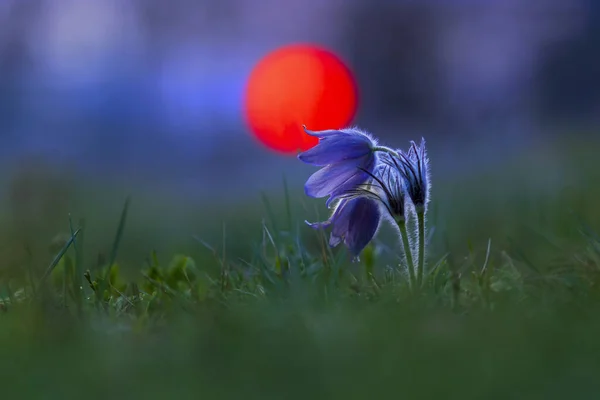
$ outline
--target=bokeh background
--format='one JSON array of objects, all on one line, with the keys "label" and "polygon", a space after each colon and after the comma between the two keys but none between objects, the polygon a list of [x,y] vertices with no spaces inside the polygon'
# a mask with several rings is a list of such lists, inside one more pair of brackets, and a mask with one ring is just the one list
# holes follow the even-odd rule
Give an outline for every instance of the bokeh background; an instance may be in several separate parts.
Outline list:
[{"label": "bokeh background", "polygon": [[[261,226],[249,224],[265,216],[260,193],[273,195],[273,209],[282,208],[284,176],[299,219],[315,219],[322,205],[303,198],[302,183],[315,170],[292,157],[270,151],[254,138],[244,119],[242,101],[247,80],[255,64],[269,52],[287,44],[312,43],[335,52],[354,73],[360,94],[358,112],[353,122],[381,138],[388,145],[400,147],[424,135],[430,144],[436,201],[442,208],[448,195],[470,188],[473,202],[493,188],[505,188],[523,173],[534,169],[536,179],[528,181],[558,190],[580,175],[566,160],[563,144],[579,143],[589,156],[587,166],[592,170],[600,116],[600,3],[594,0],[488,1],[231,0],[210,1],[160,0],[3,0],[0,4],[0,167],[3,225],[8,251],[17,261],[24,256],[22,242],[44,249],[58,233],[68,231],[68,213],[76,222],[85,217],[94,252],[108,248],[126,195],[132,195],[132,208],[125,242],[133,260],[154,249],[165,252],[194,246],[192,233],[218,241],[224,230],[230,234],[261,234]],[[481,175],[519,164],[501,178]],[[244,241],[233,240],[228,246],[243,253]],[[467,183],[479,178],[488,184],[481,186]]]},{"label": "bokeh background", "polygon": [[[0,387],[6,398],[146,398],[324,399],[385,398],[533,399],[598,398],[599,309],[600,233],[600,0],[0,0],[0,361]],[[350,263],[343,249],[321,250],[324,237],[302,223],[327,216],[324,201],[306,198],[302,185],[315,168],[262,146],[245,123],[242,101],[250,71],[268,52],[293,43],[310,43],[332,50],[352,69],[361,96],[354,123],[372,132],[389,146],[402,147],[424,135],[428,142],[433,184],[428,220],[428,266],[440,265],[425,295],[412,296],[396,271],[398,251],[388,226],[364,252],[361,263]],[[113,271],[129,285],[106,302],[79,275],[67,280],[70,265],[98,280],[108,267],[123,205],[131,195],[131,205]],[[60,265],[49,264],[70,235],[69,215],[73,225],[86,227]],[[159,266],[177,279],[175,294],[145,278]],[[80,295],[67,296],[70,284],[84,283]],[[196,271],[197,280],[190,282],[186,271]],[[73,318],[83,300],[83,313]]]}]

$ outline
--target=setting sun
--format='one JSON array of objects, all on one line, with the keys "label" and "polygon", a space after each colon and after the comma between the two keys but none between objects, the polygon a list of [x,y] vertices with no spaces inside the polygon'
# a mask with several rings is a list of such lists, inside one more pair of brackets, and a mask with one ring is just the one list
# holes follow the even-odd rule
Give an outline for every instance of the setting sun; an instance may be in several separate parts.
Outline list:
[{"label": "setting sun", "polygon": [[304,133],[302,129],[303,124],[312,130],[336,129],[344,127],[352,121],[357,107],[357,88],[351,72],[338,57],[331,52],[321,48],[308,45],[291,45],[273,51],[260,60],[253,70],[249,78],[245,93],[244,110],[247,123],[256,137],[270,149],[284,153],[294,154],[299,150],[307,150],[316,144],[318,140]]}]

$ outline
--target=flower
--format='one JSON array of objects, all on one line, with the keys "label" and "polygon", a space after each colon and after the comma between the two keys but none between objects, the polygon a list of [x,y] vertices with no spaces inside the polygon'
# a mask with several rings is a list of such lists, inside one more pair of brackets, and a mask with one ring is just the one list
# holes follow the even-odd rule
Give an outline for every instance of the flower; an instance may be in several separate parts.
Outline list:
[{"label": "flower", "polygon": [[398,157],[392,156],[384,161],[389,165],[394,165],[405,179],[406,191],[414,206],[417,213],[423,213],[429,200],[430,185],[429,168],[429,161],[426,150],[424,138],[418,147],[416,143],[411,141],[411,145],[407,153],[402,152],[398,152]]},{"label": "flower", "polygon": [[406,227],[406,207],[408,199],[413,203],[418,216],[419,252],[419,272],[422,276],[424,253],[424,219],[430,191],[428,158],[423,138],[419,147],[412,141],[409,150],[405,152],[378,145],[377,141],[371,135],[356,128],[312,132],[303,127],[308,134],[319,138],[319,143],[313,148],[298,155],[299,159],[306,163],[322,167],[309,178],[305,184],[305,191],[308,196],[319,198],[329,196],[326,205],[335,204],[335,208],[327,221],[308,224],[315,229],[332,228],[328,244],[333,247],[343,242],[355,258],[374,237],[380,226],[382,217],[387,218],[399,228],[406,259],[406,265],[413,283],[418,281],[414,274],[411,246]]},{"label": "flower", "polygon": [[303,127],[307,134],[319,138],[319,143],[314,147],[298,155],[299,159],[308,164],[324,167],[312,175],[305,183],[305,192],[308,196],[318,198],[330,196],[326,203],[328,207],[339,195],[364,183],[370,179],[370,175],[379,161],[376,154],[377,142],[371,135],[356,128],[350,128],[338,130],[310,131],[304,125]]},{"label": "flower", "polygon": [[[372,239],[378,230],[382,217],[387,216],[398,222],[404,221],[405,199],[404,179],[398,169],[384,163],[377,164],[373,173],[365,171],[369,178],[367,182],[340,194],[335,208],[331,216],[327,221],[318,223],[308,223],[312,228],[319,229],[332,228],[329,245],[335,247],[343,240],[353,256],[357,256]],[[390,156],[384,155],[384,159]]]},{"label": "flower", "polygon": [[403,222],[405,219],[405,205],[406,183],[399,163],[389,153],[381,157],[381,162],[375,169],[374,173],[368,173],[372,180],[368,183],[344,193],[339,197],[348,198],[367,197],[380,203],[386,210],[391,218],[397,222]]},{"label": "flower", "polygon": [[327,221],[314,223],[305,222],[314,229],[323,229],[331,227],[329,246],[334,247],[343,241],[346,246],[353,257],[357,257],[358,255],[372,239],[380,227],[381,213],[379,205],[372,199],[365,197],[358,197],[349,199],[339,199],[331,216]]}]

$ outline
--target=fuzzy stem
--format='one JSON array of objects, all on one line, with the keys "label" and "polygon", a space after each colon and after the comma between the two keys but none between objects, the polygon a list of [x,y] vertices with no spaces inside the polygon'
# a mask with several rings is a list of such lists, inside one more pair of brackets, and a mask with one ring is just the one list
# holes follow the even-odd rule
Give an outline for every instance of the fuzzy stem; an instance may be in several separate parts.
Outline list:
[{"label": "fuzzy stem", "polygon": [[398,157],[398,153],[394,150],[385,146],[377,146],[373,148],[374,151],[378,151],[387,153],[392,155]]},{"label": "fuzzy stem", "polygon": [[421,211],[417,213],[418,223],[418,249],[419,253],[418,257],[417,278],[418,285],[422,287],[423,281],[424,269],[425,247],[425,211]]},{"label": "fuzzy stem", "polygon": [[409,277],[409,284],[412,289],[415,285],[416,281],[415,279],[414,264],[410,244],[408,238],[408,234],[406,226],[406,221],[402,220],[398,221],[398,219],[396,222],[399,228],[401,237],[403,244]]}]

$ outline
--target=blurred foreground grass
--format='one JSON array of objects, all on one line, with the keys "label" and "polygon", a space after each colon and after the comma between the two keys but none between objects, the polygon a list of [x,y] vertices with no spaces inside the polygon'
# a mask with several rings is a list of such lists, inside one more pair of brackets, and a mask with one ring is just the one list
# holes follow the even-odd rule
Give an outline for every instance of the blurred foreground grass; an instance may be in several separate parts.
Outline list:
[{"label": "blurred foreground grass", "polygon": [[577,143],[536,149],[498,168],[478,170],[457,178],[437,172],[433,156],[434,189],[429,224],[433,231],[428,264],[434,270],[423,293],[410,294],[394,260],[394,238],[387,229],[365,253],[360,263],[350,264],[345,252],[324,246],[325,236],[304,228],[302,219],[317,220],[312,201],[305,203],[300,190],[290,188],[285,196],[269,196],[262,206],[258,200],[222,209],[211,203],[193,208],[183,202],[135,197],[129,208],[122,210],[125,193],[73,189],[63,178],[26,172],[12,182],[5,204],[2,228],[4,257],[0,266],[1,393],[8,398],[104,398],[108,396],[142,398],[366,398],[375,396],[409,398],[595,398],[600,388],[600,290],[600,210],[597,206],[600,175],[596,160],[598,144]]}]

